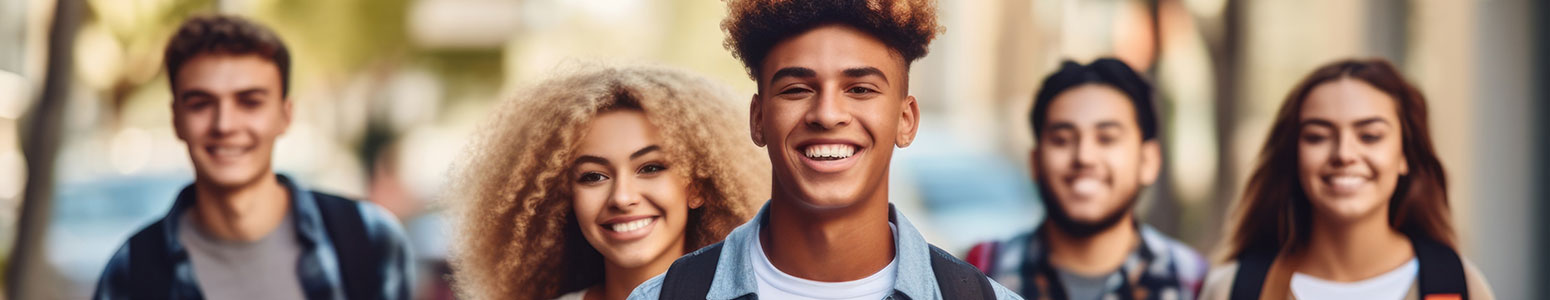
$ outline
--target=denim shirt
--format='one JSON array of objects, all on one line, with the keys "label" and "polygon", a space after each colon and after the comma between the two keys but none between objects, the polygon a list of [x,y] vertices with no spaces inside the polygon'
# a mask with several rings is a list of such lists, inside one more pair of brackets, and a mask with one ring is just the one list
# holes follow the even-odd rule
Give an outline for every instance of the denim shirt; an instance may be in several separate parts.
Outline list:
[{"label": "denim shirt", "polygon": [[[735,299],[757,299],[758,286],[754,275],[754,258],[748,255],[748,250],[759,236],[760,227],[768,216],[769,206],[767,201],[754,218],[733,230],[724,241],[711,286],[706,298],[712,300]],[[909,221],[890,204],[890,218],[897,229],[895,241],[898,265],[893,294],[885,299],[943,299],[931,266],[929,245]],[[658,275],[638,286],[627,299],[633,300],[654,300],[659,298],[664,275]],[[1022,299],[999,284],[991,281],[997,299]]]},{"label": "denim shirt", "polygon": [[[291,212],[301,253],[296,276],[307,299],[345,299],[339,262],[315,197],[337,197],[309,191],[286,176],[276,174],[279,183],[286,188],[291,200]],[[410,299],[413,282],[413,266],[407,239],[402,228],[391,214],[379,206],[365,201],[354,201],[358,206],[369,240],[374,245],[385,245],[383,259],[380,263],[385,276],[382,295],[390,299]],[[140,231],[160,229],[160,233],[166,237],[166,256],[173,262],[172,297],[182,299],[200,299],[204,298],[195,278],[188,253],[177,236],[179,219],[195,202],[194,188],[191,184],[180,192],[169,213],[158,222],[163,226],[150,225]],[[130,299],[133,274],[130,243],[126,241],[110,259],[98,283],[93,299]]]}]

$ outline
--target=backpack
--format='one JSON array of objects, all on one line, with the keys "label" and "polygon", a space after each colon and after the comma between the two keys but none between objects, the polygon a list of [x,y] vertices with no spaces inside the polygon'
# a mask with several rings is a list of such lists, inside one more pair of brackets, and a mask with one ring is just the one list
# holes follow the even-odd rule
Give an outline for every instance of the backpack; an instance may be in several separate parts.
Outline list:
[{"label": "backpack", "polygon": [[[1469,299],[1464,268],[1460,258],[1454,249],[1426,238],[1410,237],[1419,266],[1417,281],[1421,300],[1434,296],[1464,300]],[[1239,268],[1234,277],[1229,296],[1231,300],[1258,299],[1269,270],[1277,255],[1276,251],[1250,251],[1238,256]]]},{"label": "backpack", "polygon": [[[717,243],[678,259],[668,270],[663,278],[660,299],[705,299],[713,282],[723,243]],[[930,257],[932,269],[942,295],[947,299],[995,299],[995,292],[988,278],[981,273],[979,269],[954,258],[946,252],[934,246],[930,246]]]},{"label": "backpack", "polygon": [[[379,273],[376,263],[381,259],[381,252],[374,250],[366,230],[366,226],[361,216],[358,204],[354,201],[330,195],[313,192],[313,196],[323,219],[323,224],[334,247],[334,252],[338,259],[344,292],[347,299],[379,299],[383,297]],[[133,276],[129,294],[134,299],[172,299],[174,292],[173,279],[175,275],[171,257],[165,255],[169,242],[164,231],[167,220],[163,219],[131,237],[129,243],[130,266]],[[179,298],[190,297],[185,290],[178,294]]]}]

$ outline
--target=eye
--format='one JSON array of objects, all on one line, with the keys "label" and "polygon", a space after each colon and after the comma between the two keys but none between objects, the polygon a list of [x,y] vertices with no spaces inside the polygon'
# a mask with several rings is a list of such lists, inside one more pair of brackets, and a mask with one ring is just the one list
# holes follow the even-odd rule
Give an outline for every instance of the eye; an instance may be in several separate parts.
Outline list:
[{"label": "eye", "polygon": [[1318,144],[1325,141],[1329,138],[1323,134],[1317,133],[1304,133],[1301,137],[1304,143],[1313,144]]},{"label": "eye", "polygon": [[781,91],[777,95],[787,98],[804,98],[814,92],[810,90],[805,88],[795,87],[793,88],[789,88]]},{"label": "eye", "polygon": [[239,99],[239,104],[246,108],[253,108],[258,107],[262,105],[263,101],[259,99],[247,97]]},{"label": "eye", "polygon": [[647,164],[641,167],[636,173],[643,174],[652,174],[660,172],[667,170],[667,167],[660,164],[653,163]]},{"label": "eye", "polygon": [[207,99],[201,98],[194,98],[186,100],[184,106],[189,109],[194,110],[200,110],[208,107],[214,102]]},{"label": "eye", "polygon": [[594,183],[609,179],[609,177],[603,174],[596,172],[587,172],[580,175],[576,180],[577,182],[582,183]]},{"label": "eye", "polygon": [[846,89],[846,93],[854,94],[863,95],[878,93],[877,91],[869,88],[857,86],[858,87],[853,87]]},{"label": "eye", "polygon": [[1361,134],[1359,137],[1362,142],[1372,144],[1370,143],[1375,143],[1382,140],[1383,135],[1379,134]]}]

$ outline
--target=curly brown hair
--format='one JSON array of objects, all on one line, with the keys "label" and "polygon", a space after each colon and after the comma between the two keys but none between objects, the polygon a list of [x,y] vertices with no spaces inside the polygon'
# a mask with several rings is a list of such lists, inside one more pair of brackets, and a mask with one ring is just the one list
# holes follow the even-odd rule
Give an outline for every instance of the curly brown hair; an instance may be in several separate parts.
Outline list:
[{"label": "curly brown hair", "polygon": [[758,82],[759,68],[771,49],[779,42],[822,25],[833,24],[842,24],[854,27],[879,39],[903,59],[907,71],[909,64],[926,55],[929,43],[944,29],[937,24],[935,2],[930,0],[728,0],[729,13],[721,26],[727,35],[724,45],[736,58],[740,59],[753,79]]},{"label": "curly brown hair", "polygon": [[587,123],[602,112],[621,109],[640,110],[662,134],[669,161],[692,180],[690,190],[698,193],[705,205],[690,211],[684,238],[688,252],[722,240],[731,229],[747,220],[757,205],[767,197],[768,162],[759,155],[758,148],[746,139],[746,129],[731,105],[732,93],[721,85],[686,72],[655,67],[583,65],[519,92],[520,97],[504,103],[471,144],[466,159],[458,166],[449,205],[460,218],[451,261],[458,293],[460,297],[476,299],[547,299],[600,283],[603,275],[603,257],[582,237],[573,212],[567,174]]}]

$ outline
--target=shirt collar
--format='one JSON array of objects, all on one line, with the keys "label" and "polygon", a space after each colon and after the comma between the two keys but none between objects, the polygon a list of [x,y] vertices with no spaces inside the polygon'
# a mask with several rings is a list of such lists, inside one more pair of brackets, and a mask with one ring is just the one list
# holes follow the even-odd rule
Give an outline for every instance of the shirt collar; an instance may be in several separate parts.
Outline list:
[{"label": "shirt collar", "polygon": [[[291,212],[299,240],[306,249],[314,247],[320,242],[327,242],[319,210],[310,191],[300,184],[281,174],[275,174],[277,181],[286,189],[291,202]],[[163,233],[166,237],[168,251],[181,254],[184,250],[177,237],[177,233],[182,215],[194,206],[197,197],[194,184],[188,184],[178,195],[172,208],[164,219]]]},{"label": "shirt collar", "polygon": [[[751,294],[756,294],[758,290],[753,268],[754,259],[746,254],[759,236],[760,227],[768,217],[769,205],[768,200],[753,219],[733,230],[725,239],[710,290],[707,295],[707,299],[734,299]],[[912,224],[890,203],[890,220],[897,230],[894,241],[896,246],[897,274],[894,284],[894,290],[913,299],[935,299],[940,298],[938,287],[930,265],[930,252],[928,244]]]}]

